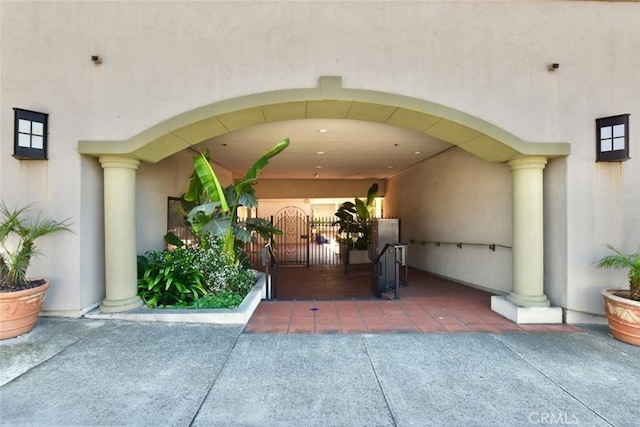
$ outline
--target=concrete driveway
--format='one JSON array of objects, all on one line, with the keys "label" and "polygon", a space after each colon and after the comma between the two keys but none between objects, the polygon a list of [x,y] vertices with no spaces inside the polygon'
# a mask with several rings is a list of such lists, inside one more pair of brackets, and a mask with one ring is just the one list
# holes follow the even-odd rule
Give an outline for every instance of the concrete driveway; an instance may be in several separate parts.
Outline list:
[{"label": "concrete driveway", "polygon": [[0,342],[0,425],[61,426],[408,426],[514,426],[545,425],[636,426],[640,417],[638,394],[640,390],[640,348],[623,344],[608,335],[607,326],[580,326],[581,333],[530,333],[394,334],[276,335],[242,334],[242,326],[216,326],[200,324],[147,323],[104,320],[41,318],[31,334]]}]

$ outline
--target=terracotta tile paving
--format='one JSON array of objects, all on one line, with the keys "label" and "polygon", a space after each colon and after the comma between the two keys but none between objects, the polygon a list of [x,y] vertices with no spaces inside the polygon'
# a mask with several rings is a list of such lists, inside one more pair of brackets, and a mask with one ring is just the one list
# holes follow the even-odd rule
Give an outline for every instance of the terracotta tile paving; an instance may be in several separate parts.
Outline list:
[{"label": "terracotta tile paving", "polygon": [[281,334],[311,334],[408,333],[574,333],[582,331],[568,324],[550,325],[519,325],[490,310],[490,293],[466,286],[414,269],[409,270],[408,285],[400,288],[400,300],[374,298],[370,289],[371,278],[369,266],[351,266],[346,275],[343,266],[319,266],[315,267],[280,267],[276,292],[278,300],[262,301],[244,329],[244,333]]}]

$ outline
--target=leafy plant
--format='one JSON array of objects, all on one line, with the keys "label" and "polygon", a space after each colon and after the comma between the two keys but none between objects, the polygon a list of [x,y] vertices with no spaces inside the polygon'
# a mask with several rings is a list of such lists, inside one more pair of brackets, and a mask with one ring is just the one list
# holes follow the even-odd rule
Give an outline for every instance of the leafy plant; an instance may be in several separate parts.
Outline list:
[{"label": "leafy plant", "polygon": [[177,304],[187,304],[201,296],[205,295],[207,291],[202,284],[202,273],[193,265],[197,255],[197,249],[184,247],[171,250],[155,251],[150,251],[143,256],[138,256],[138,294],[149,307]]},{"label": "leafy plant", "polygon": [[595,263],[598,268],[629,269],[628,275],[630,290],[630,299],[640,301],[640,251],[632,254],[625,254],[611,245],[609,244],[605,246],[614,253],[604,257]]},{"label": "leafy plant", "polygon": [[240,305],[244,298],[243,296],[228,290],[218,293],[204,296],[190,304],[187,308],[198,309],[235,308]]},{"label": "leafy plant", "polygon": [[210,158],[208,150],[194,157],[194,170],[190,177],[190,181],[188,189],[184,196],[185,200],[196,204],[187,217],[196,240],[201,244],[203,236],[210,234],[223,237],[223,250],[230,264],[236,264],[239,259],[239,253],[237,249],[254,238],[254,233],[258,233],[268,240],[272,234],[281,234],[280,230],[272,227],[268,221],[258,218],[252,218],[245,221],[239,221],[237,214],[238,207],[243,206],[250,208],[257,207],[257,200],[253,186],[257,181],[258,172],[268,165],[269,160],[284,150],[290,143],[289,139],[284,139],[257,160],[249,169],[241,180],[223,189],[210,163]]},{"label": "leafy plant", "polygon": [[223,239],[211,235],[206,235],[202,237],[201,246],[191,247],[180,247],[159,251],[150,251],[143,256],[138,256],[138,287],[139,295],[149,307],[189,307],[203,298],[212,298],[216,295],[234,294],[242,301],[254,284],[253,272],[241,263],[229,264],[226,256],[223,252]]},{"label": "leafy plant", "polygon": [[338,233],[347,235],[339,240],[345,242],[350,246],[357,249],[366,249],[371,240],[371,226],[370,221],[374,214],[374,203],[378,190],[378,183],[373,183],[368,191],[366,201],[362,201],[360,198],[355,198],[355,203],[348,201],[341,204],[335,214],[339,219],[334,223],[339,226]]},{"label": "leafy plant", "polygon": [[28,288],[28,281],[26,277],[26,273],[32,259],[41,254],[35,245],[37,239],[48,234],[64,230],[69,231],[69,220],[59,221],[41,217],[39,213],[36,217],[30,216],[33,204],[20,208],[10,209],[1,201],[0,206],[0,290],[5,291],[19,290]]}]

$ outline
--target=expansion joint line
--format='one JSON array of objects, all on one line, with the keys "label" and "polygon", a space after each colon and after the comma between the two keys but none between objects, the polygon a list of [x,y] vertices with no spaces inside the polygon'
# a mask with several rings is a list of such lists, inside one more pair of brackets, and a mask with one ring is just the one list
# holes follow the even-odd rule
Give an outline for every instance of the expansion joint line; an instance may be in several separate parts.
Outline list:
[{"label": "expansion joint line", "polygon": [[573,393],[554,380],[545,373],[513,348],[505,342],[496,336],[495,338],[504,346],[516,356],[526,364],[564,392],[565,393],[594,415],[599,418],[610,426],[614,426],[614,424],[612,423],[590,407]]},{"label": "expansion joint line", "polygon": [[207,391],[199,403],[197,408],[194,414],[189,423],[189,426],[192,427],[204,404],[204,403],[208,398],[219,377],[225,368],[242,334],[242,329],[237,335],[223,362],[214,379],[209,387]]},{"label": "expansion joint line", "polygon": [[389,403],[389,401],[385,393],[379,378],[377,371],[373,362],[367,346],[364,339],[364,335],[360,335],[361,342],[366,354],[375,377],[376,381],[386,405],[387,409],[389,413],[394,426],[398,425],[392,409]]}]

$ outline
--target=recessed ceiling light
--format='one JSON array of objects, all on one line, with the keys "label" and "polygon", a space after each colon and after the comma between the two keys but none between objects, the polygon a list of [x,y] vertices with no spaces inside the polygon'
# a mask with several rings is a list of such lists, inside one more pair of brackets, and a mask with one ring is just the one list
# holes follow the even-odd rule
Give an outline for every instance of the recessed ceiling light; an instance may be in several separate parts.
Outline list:
[{"label": "recessed ceiling light", "polygon": [[318,155],[322,155],[326,153],[323,151],[318,151],[317,153]]},{"label": "recessed ceiling light", "polygon": [[390,165],[386,167],[390,169],[394,167],[395,166]]},{"label": "recessed ceiling light", "polygon": [[421,154],[421,152],[419,151],[415,151],[416,156],[417,155]]},{"label": "recessed ceiling light", "polygon": [[321,166],[315,166],[316,169],[320,169],[323,167]]},{"label": "recessed ceiling light", "polygon": [[328,131],[328,129],[322,128],[320,129],[318,129],[317,132],[320,133],[327,133]]}]

